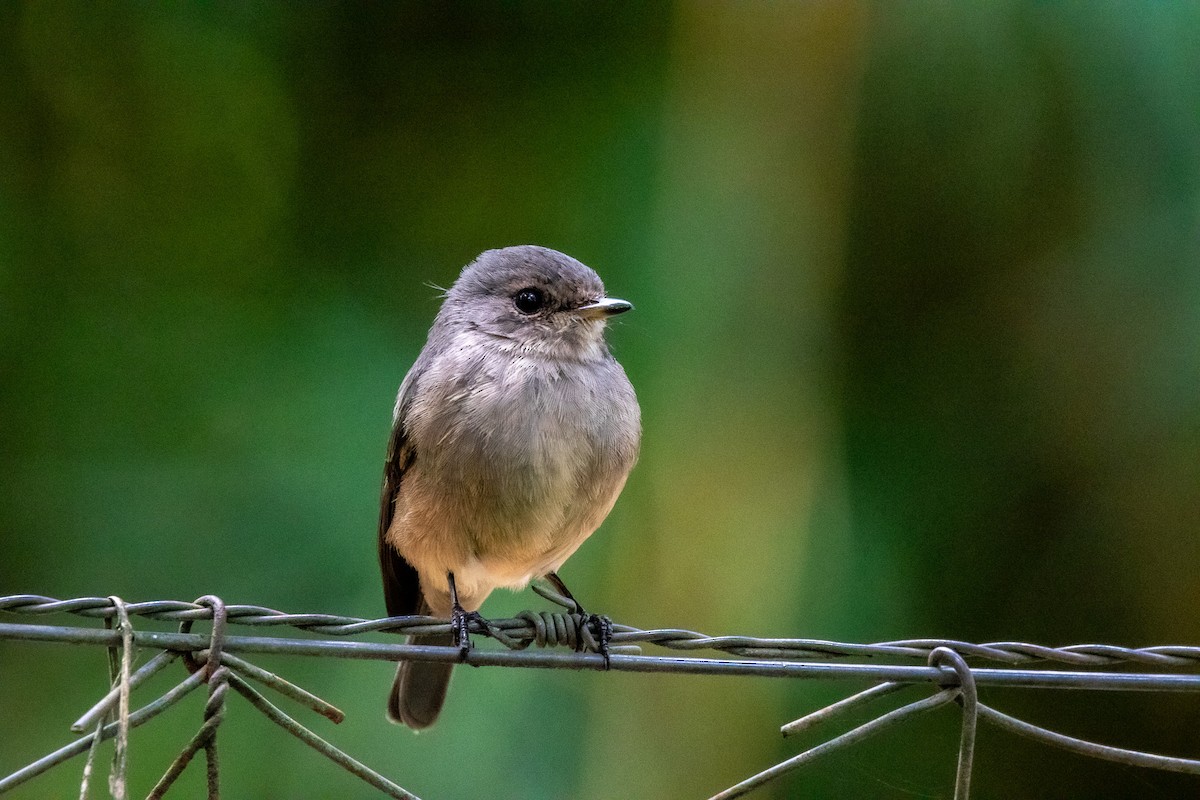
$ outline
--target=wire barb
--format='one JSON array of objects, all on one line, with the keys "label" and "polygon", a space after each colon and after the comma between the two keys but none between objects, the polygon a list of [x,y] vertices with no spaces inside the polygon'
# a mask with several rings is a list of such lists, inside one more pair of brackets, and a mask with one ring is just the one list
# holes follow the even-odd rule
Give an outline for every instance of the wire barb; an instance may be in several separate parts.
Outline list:
[{"label": "wire barb", "polygon": [[[947,647],[967,658],[977,658],[1013,666],[1046,662],[1082,667],[1099,667],[1125,663],[1149,667],[1200,668],[1200,646],[1170,645],[1136,648],[1102,644],[1085,644],[1055,647],[1016,642],[974,643],[943,639],[915,639],[867,644],[796,638],[766,638],[742,636],[713,636],[681,629],[645,630],[625,625],[614,625],[613,645],[649,643],[672,649],[688,651],[711,649],[751,658],[771,660],[818,660],[856,658],[925,660],[936,647]],[[294,614],[255,605],[227,605],[228,623],[261,627],[291,627],[327,636],[353,636],[369,632],[403,634],[449,633],[448,621],[420,615],[371,619],[314,613]],[[39,595],[24,594],[0,597],[0,612],[35,615],[65,613],[94,618],[109,618],[115,613],[108,598],[90,597],[61,600]],[[150,601],[127,604],[128,614],[161,621],[211,620],[210,607],[181,601]],[[536,633],[526,619],[489,620],[511,638],[533,639]],[[534,583],[533,589],[549,599],[552,593]]]},{"label": "wire barb", "polygon": [[[861,740],[918,712],[954,701],[962,706],[963,717],[958,756],[954,800],[969,800],[978,720],[982,718],[1002,728],[1037,741],[1084,755],[1130,765],[1200,775],[1200,760],[1172,757],[1098,744],[1051,731],[1014,718],[979,702],[976,676],[962,655],[947,647],[936,647],[929,655],[928,664],[942,672],[932,680],[941,689],[937,694],[887,713],[757,774],[714,796],[709,800],[729,800],[740,797],[770,781],[831,751]],[[808,730],[835,717],[903,688],[905,684],[890,682],[879,684],[782,726],[781,733],[788,736]]]},{"label": "wire barb", "polygon": [[[218,728],[224,719],[228,690],[231,686],[267,717],[345,769],[392,797],[417,800],[411,793],[336,748],[275,707],[238,675],[256,680],[337,723],[345,718],[341,711],[315,695],[270,672],[225,651],[228,614],[226,604],[216,596],[204,596],[194,604],[207,608],[213,623],[209,636],[195,647],[183,649],[182,654],[189,676],[164,696],[133,713],[128,713],[128,693],[179,656],[178,652],[163,651],[135,673],[131,671],[132,646],[139,637],[128,623],[127,605],[115,597],[111,601],[118,612],[117,641],[106,642],[111,649],[120,643],[123,660],[112,659],[117,668],[116,685],[71,727],[78,732],[94,721],[96,726],[94,733],[45,757],[0,780],[0,794],[85,751],[89,752],[80,793],[85,800],[97,746],[107,738],[126,736],[128,729],[142,724],[205,682],[210,688],[202,726],[173,761],[147,797],[153,800],[162,798],[200,750],[205,750],[209,800],[219,799],[219,763],[216,745]],[[110,783],[112,795],[123,797],[125,768],[123,761],[113,769],[121,784]],[[180,621],[178,636],[192,639],[191,626],[200,616],[189,615]],[[123,709],[117,722],[105,724],[105,718],[123,701]],[[111,628],[113,616],[103,615],[106,628]]]},{"label": "wire barb", "polygon": [[[917,639],[868,644],[739,636],[711,636],[679,629],[646,630],[613,624],[611,658],[594,652],[549,652],[541,648],[563,646],[579,651],[597,648],[600,619],[580,612],[576,604],[547,590],[539,591],[566,611],[523,612],[513,619],[489,621],[487,633],[507,648],[472,649],[471,665],[583,669],[869,681],[874,686],[782,726],[783,736],[798,734],[914,684],[935,685],[936,693],[882,714],[718,793],[715,798],[736,798],[827,753],[858,742],[922,712],[954,701],[963,707],[954,798],[969,800],[979,719],[1045,744],[1117,763],[1200,775],[1200,760],[1130,750],[1083,740],[1020,721],[979,702],[977,686],[1200,692],[1200,674],[1162,673],[1161,668],[1200,667],[1200,647],[1174,645],[1138,648],[1091,644],[1055,648],[1016,642],[975,644],[951,640]],[[224,716],[229,686],[277,724],[353,774],[394,798],[415,796],[341,751],[271,704],[248,683],[252,679],[338,723],[345,717],[335,706],[241,657],[250,652],[384,660],[458,661],[458,648],[373,642],[227,635],[228,624],[291,628],[342,638],[367,633],[447,633],[451,626],[444,620],[420,616],[367,619],[321,614],[289,614],[260,606],[230,605],[211,595],[190,603],[169,600],[129,604],[115,597],[60,600],[39,595],[0,596],[0,613],[37,615],[65,613],[104,620],[105,629],[0,623],[0,639],[85,643],[109,647],[112,688],[71,727],[74,732],[92,732],[0,780],[0,794],[87,750],[89,754],[80,791],[84,800],[97,747],[107,738],[119,738],[109,785],[115,798],[124,788],[129,730],[142,725],[207,681],[210,688],[202,725],[150,795],[160,798],[201,748],[206,752],[210,799],[219,792],[216,732]],[[153,702],[130,712],[131,692],[181,655],[190,675]],[[132,616],[179,622],[178,633],[133,630]],[[688,655],[636,656],[644,642],[683,651]],[[161,651],[135,672],[132,667],[134,645]],[[1103,671],[1082,669],[1121,663],[1153,668],[1145,671]],[[702,648],[742,657],[719,659],[690,655]],[[212,621],[208,637],[190,632],[196,620]],[[1000,662],[1001,668],[968,666],[967,658]],[[1072,665],[1073,671],[1042,668],[1048,662]],[[871,663],[829,663],[834,659],[870,659]]]}]

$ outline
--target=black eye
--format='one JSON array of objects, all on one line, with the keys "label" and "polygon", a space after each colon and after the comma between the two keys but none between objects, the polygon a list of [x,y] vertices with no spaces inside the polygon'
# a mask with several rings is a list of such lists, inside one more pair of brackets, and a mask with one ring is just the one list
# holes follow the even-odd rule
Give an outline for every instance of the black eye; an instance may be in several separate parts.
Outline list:
[{"label": "black eye", "polygon": [[529,315],[538,312],[545,306],[546,302],[545,294],[539,289],[531,287],[520,290],[514,297],[514,305],[521,313]]}]

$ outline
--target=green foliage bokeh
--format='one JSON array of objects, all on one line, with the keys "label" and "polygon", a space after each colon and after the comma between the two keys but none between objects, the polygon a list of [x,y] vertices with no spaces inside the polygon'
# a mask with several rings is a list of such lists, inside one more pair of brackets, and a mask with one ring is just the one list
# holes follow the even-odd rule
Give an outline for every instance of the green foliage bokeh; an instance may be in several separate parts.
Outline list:
[{"label": "green foliage bokeh", "polygon": [[[203,594],[290,610],[381,616],[374,544],[379,479],[395,389],[422,344],[442,287],[481,249],[531,241],[564,250],[598,269],[612,293],[636,304],[609,337],[640,395],[646,428],[642,459],[612,517],[563,572],[588,605],[639,626],[864,641],[918,637],[1146,645],[1200,640],[1200,13],[1194,4],[839,3],[603,8],[577,4],[6,4],[0,7],[0,593],[189,600]],[[461,669],[439,726],[418,736],[384,722],[387,663],[261,659],[349,713],[340,729],[312,720],[320,733],[422,797],[704,797],[798,751],[805,743],[779,740],[778,725],[860,687],[745,679]],[[69,724],[105,687],[104,653],[85,648],[0,641],[0,774],[61,745]],[[950,796],[957,729],[949,711],[789,776],[762,796]],[[1195,780],[1076,759],[984,730],[975,769],[979,797],[1194,797]],[[992,691],[988,699],[1037,723],[1114,744],[1196,757],[1197,699]],[[233,699],[221,737],[223,778],[230,797],[371,797],[371,792]],[[144,794],[201,720],[198,699],[133,734],[133,794]],[[79,769],[69,764],[20,788],[14,798],[76,793]],[[541,602],[531,594],[496,596],[484,610],[498,617]],[[200,770],[180,790],[200,792]]]}]

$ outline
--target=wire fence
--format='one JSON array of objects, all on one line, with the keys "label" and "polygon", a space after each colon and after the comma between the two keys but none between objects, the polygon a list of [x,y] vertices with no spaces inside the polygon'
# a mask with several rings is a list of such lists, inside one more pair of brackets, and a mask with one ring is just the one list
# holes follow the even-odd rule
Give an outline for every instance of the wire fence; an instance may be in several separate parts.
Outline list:
[{"label": "wire fence", "polygon": [[[76,740],[0,779],[1,794],[78,755],[86,754],[80,797],[86,800],[100,742],[116,738],[108,785],[110,796],[125,800],[129,730],[146,723],[203,685],[209,690],[202,724],[150,793],[160,799],[201,751],[205,754],[209,798],[219,793],[218,733],[230,688],[272,721],[338,765],[392,798],[416,798],[412,793],[337,748],[274,705],[255,687],[268,688],[338,723],[345,715],[330,703],[243,658],[249,654],[282,654],[393,661],[443,661],[481,666],[759,676],[798,679],[858,679],[875,685],[781,727],[784,737],[805,731],[913,685],[927,685],[933,691],[758,773],[710,798],[737,798],[828,753],[850,746],[927,710],[953,703],[961,709],[962,719],[954,798],[969,799],[979,720],[1047,745],[1122,764],[1200,776],[1200,760],[1114,747],[1057,733],[1010,716],[978,701],[977,686],[1200,693],[1200,658],[1200,646],[1129,648],[1099,644],[1052,647],[1017,642],[971,643],[936,638],[860,644],[815,640],[706,635],[681,629],[644,630],[614,623],[607,653],[596,652],[600,634],[570,601],[540,586],[535,589],[564,610],[520,613],[515,618],[472,622],[471,633],[498,640],[506,649],[444,647],[352,640],[361,635],[450,633],[448,621],[420,616],[367,619],[323,614],[294,614],[254,605],[229,605],[211,595],[193,602],[163,601],[128,603],[116,597],[60,600],[37,595],[0,596],[0,613],[30,616],[65,614],[103,620],[104,628],[0,622],[0,639],[108,646],[112,689],[72,725]],[[133,710],[131,694],[149,678],[180,660],[188,675],[160,697]],[[229,625],[302,631],[335,639],[228,634]],[[134,629],[134,618],[179,623],[176,632]],[[158,653],[134,670],[135,648],[155,649]],[[679,652],[645,656],[644,644]],[[196,621],[210,625],[206,635],[191,632]],[[967,659],[992,662],[996,667],[969,665]],[[736,658],[693,655],[708,650]]]}]

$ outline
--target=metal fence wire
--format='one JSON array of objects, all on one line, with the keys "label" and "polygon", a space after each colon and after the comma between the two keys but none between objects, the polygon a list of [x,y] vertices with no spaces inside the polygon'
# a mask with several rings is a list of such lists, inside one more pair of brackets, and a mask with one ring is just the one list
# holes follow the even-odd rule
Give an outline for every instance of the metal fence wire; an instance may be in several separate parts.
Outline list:
[{"label": "metal fence wire", "polygon": [[[259,689],[271,689],[337,723],[345,717],[335,706],[243,658],[248,654],[286,654],[355,659],[445,661],[481,666],[767,676],[796,679],[859,679],[873,686],[781,727],[784,737],[806,730],[909,687],[928,687],[919,699],[881,712],[878,716],[714,795],[710,800],[740,797],[782,775],[933,708],[954,703],[962,714],[954,798],[969,799],[977,725],[982,721],[1053,747],[1122,764],[1200,776],[1200,760],[1119,748],[1064,735],[1009,716],[979,701],[977,686],[1188,692],[1200,692],[1200,659],[1200,646],[1123,647],[1097,644],[1051,647],[1016,642],[974,643],[934,639],[857,644],[818,640],[706,635],[679,629],[644,630],[615,623],[607,655],[595,652],[599,634],[568,600],[543,587],[534,587],[563,611],[523,612],[514,618],[472,623],[472,633],[498,640],[506,649],[439,647],[351,640],[366,633],[449,633],[448,621],[419,616],[366,619],[322,614],[292,614],[254,605],[228,605],[213,595],[195,600],[128,603],[117,597],[58,599],[36,595],[0,596],[0,613],[30,616],[65,613],[104,621],[104,628],[0,622],[0,639],[100,645],[109,648],[112,689],[71,726],[76,740],[0,779],[1,794],[78,755],[86,754],[80,797],[86,800],[100,742],[116,738],[108,785],[111,797],[125,799],[128,730],[146,723],[196,689],[206,685],[208,694],[201,725],[152,790],[149,798],[162,798],[196,754],[205,753],[209,798],[219,793],[218,734],[230,688],[272,721],[338,765],[392,798],[416,798],[413,794],[329,743],[270,702]],[[160,697],[133,709],[130,695],[149,678],[178,660],[186,667],[186,677]],[[231,625],[304,631],[336,639],[229,635]],[[133,618],[178,622],[177,632],[134,629]],[[135,670],[134,648],[158,652]],[[669,655],[642,655],[643,644],[677,651]],[[197,621],[208,624],[208,633],[191,632]],[[727,657],[697,656],[697,651],[715,651]],[[968,659],[1000,665],[985,667],[969,664]]]}]

